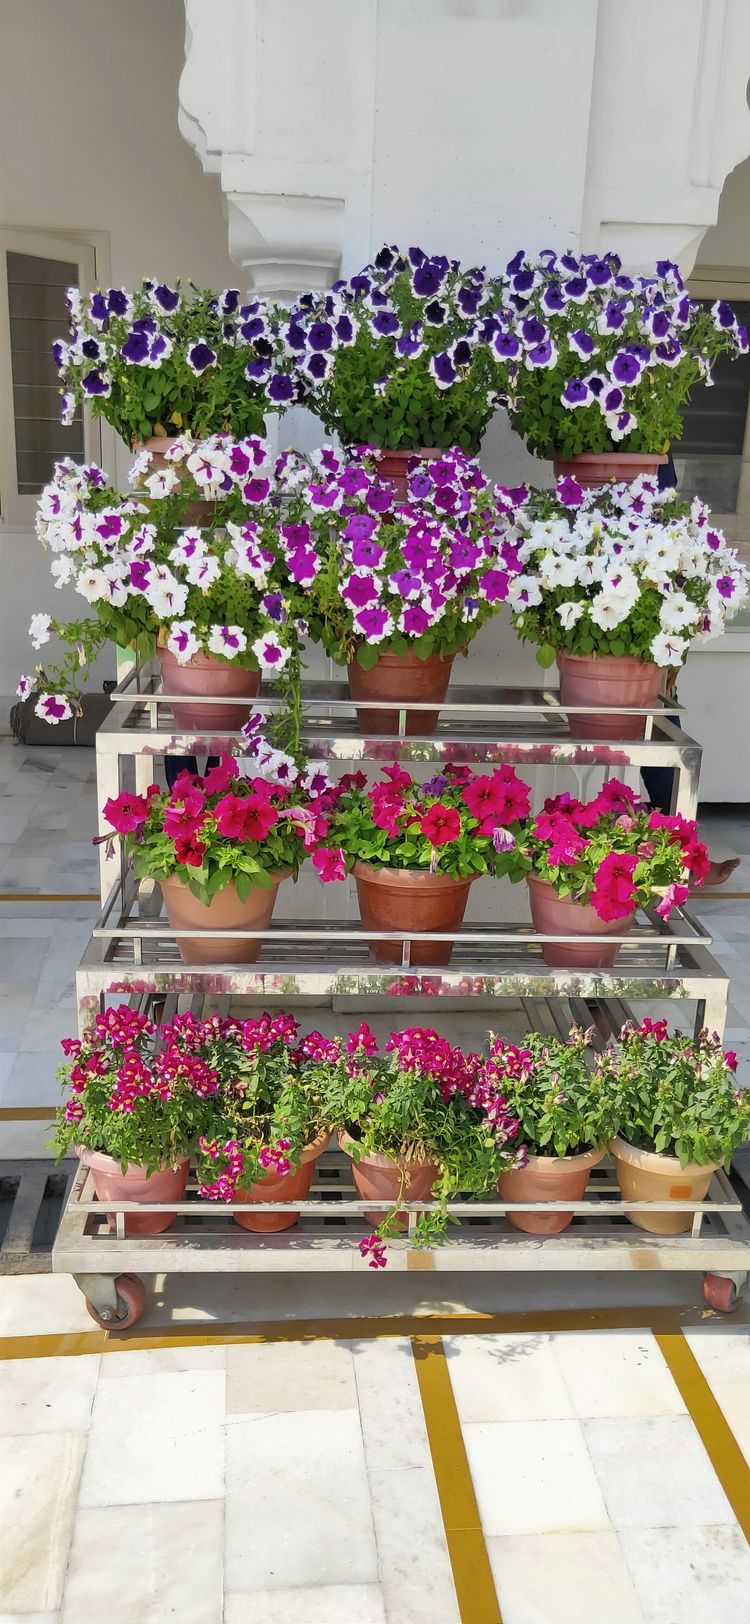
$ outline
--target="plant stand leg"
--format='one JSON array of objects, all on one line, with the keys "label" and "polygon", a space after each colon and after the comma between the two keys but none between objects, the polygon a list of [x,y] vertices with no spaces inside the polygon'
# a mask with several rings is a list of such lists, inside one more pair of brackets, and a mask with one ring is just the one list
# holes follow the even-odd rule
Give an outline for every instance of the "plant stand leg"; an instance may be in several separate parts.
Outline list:
[{"label": "plant stand leg", "polygon": [[116,1276],[97,1274],[78,1274],[74,1277],[86,1301],[87,1308],[92,1317],[102,1328],[116,1330],[126,1329],[140,1319],[146,1303],[145,1288],[140,1278],[134,1275],[124,1274]]}]

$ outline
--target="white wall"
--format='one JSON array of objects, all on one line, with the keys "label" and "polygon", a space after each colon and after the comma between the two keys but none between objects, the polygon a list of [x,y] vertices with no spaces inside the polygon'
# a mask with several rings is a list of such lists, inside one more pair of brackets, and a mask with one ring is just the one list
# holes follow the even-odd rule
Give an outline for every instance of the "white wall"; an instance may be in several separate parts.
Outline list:
[{"label": "white wall", "polygon": [[[216,178],[204,175],[199,162],[180,135],[177,124],[177,87],[183,64],[185,19],[181,0],[2,0],[0,19],[0,224],[13,227],[109,233],[111,280],[127,287],[153,271],[166,279],[193,277],[196,282],[223,287],[242,277],[228,255],[224,201]],[[0,632],[0,695],[13,694],[20,671],[33,669],[34,655],[25,633],[33,610],[81,612],[81,599],[54,591],[45,554],[31,531],[0,525]],[[129,456],[122,447],[112,472],[123,478]],[[113,674],[109,658],[97,665],[97,679]]]}]

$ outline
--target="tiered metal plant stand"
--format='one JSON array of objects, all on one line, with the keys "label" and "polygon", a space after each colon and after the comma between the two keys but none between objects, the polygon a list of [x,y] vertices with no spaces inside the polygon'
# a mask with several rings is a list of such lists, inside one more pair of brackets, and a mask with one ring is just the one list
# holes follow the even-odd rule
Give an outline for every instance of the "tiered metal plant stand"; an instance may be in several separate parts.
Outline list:
[{"label": "tiered metal plant stand", "polygon": [[[197,1013],[324,1002],[390,1009],[398,1020],[404,995],[426,1002],[423,1017],[437,1023],[436,999],[488,1008],[498,1025],[503,1002],[521,1008],[525,1025],[566,1036],[572,1021],[594,1026],[598,1043],[616,1033],[635,1005],[666,1000],[684,1003],[684,1025],[724,1032],[728,980],[710,953],[710,936],[682,909],[667,924],[652,913],[641,915],[610,970],[551,969],[543,962],[540,937],[527,925],[466,924],[454,937],[450,967],[427,971],[411,966],[408,936],[386,932],[404,945],[399,966],[374,965],[359,923],[280,921],[264,932],[211,931],[227,939],[227,964],[186,965],[163,914],[159,886],[139,882],[102,845],[102,911],[76,976],[80,1029],[105,1005],[127,999],[161,1020],[186,1007]],[[126,1235],[128,1203],[110,1201],[104,1214],[84,1169],[76,1177],[53,1252],[53,1269],[74,1274],[98,1323],[121,1330],[139,1319],[146,1298],[142,1282],[133,1272],[351,1270],[364,1267],[357,1244],[368,1231],[367,1204],[355,1198],[346,1158],[335,1148],[321,1156],[307,1201],[255,1205],[255,1212],[296,1209],[296,1227],[276,1234],[252,1234],[232,1223],[233,1205],[202,1202],[193,1179],[169,1230],[155,1238]],[[345,686],[321,681],[304,688],[304,741],[311,760],[332,763],[457,763],[574,769],[580,794],[590,793],[588,781],[650,766],[673,768],[673,809],[691,818],[697,810],[701,747],[677,725],[677,704],[645,710],[645,738],[634,742],[576,740],[574,709],[562,710],[555,690],[458,687],[450,691],[435,734],[425,738],[407,731],[425,705],[403,705],[396,733],[388,738],[362,735]],[[584,1200],[560,1205],[575,1214],[570,1228],[558,1236],[529,1236],[511,1227],[500,1199],[453,1201],[447,1240],[424,1257],[412,1240],[416,1216],[430,1203],[409,1203],[409,1232],[389,1244],[392,1269],[429,1265],[437,1270],[650,1269],[703,1270],[707,1300],[725,1312],[734,1305],[750,1270],[750,1226],[725,1174],[717,1172],[704,1202],[669,1202],[669,1211],[692,1213],[690,1230],[678,1236],[657,1236],[635,1228],[627,1217],[645,1205],[621,1200],[610,1163],[595,1168]],[[242,734],[230,731],[179,733],[157,675],[134,669],[114,691],[112,714],[97,735],[98,805],[124,788],[143,789],[153,780],[155,763],[167,755],[244,754]],[[263,944],[256,964],[232,965],[231,941],[259,935]],[[263,698],[255,707],[272,714],[279,702]],[[514,1204],[514,1210],[538,1210],[538,1203]],[[380,707],[357,701],[357,712]]]}]

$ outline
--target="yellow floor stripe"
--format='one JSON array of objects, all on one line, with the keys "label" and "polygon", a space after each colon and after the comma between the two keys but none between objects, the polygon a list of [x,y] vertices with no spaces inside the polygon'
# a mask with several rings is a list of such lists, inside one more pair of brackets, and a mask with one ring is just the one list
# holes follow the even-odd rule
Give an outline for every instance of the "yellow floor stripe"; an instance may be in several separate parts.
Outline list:
[{"label": "yellow floor stripe", "polygon": [[38,1107],[12,1107],[0,1108],[0,1121],[46,1120],[50,1124],[54,1123],[56,1106],[40,1106]]},{"label": "yellow floor stripe", "polygon": [[[59,1357],[96,1352],[144,1351],[152,1349],[310,1341],[339,1339],[350,1340],[501,1333],[538,1334],[569,1331],[633,1329],[650,1331],[654,1334],[678,1334],[682,1324],[701,1325],[705,1311],[697,1306],[693,1308],[640,1308],[530,1311],[496,1315],[479,1312],[442,1313],[433,1315],[345,1317],[263,1322],[171,1322],[145,1330],[137,1327],[119,1334],[97,1330],[0,1337],[0,1359]],[[742,1307],[734,1317],[734,1324],[750,1323],[747,1309]]]},{"label": "yellow floor stripe", "polygon": [[412,1337],[412,1347],[449,1554],[462,1624],[502,1624],[502,1620],[456,1405],[449,1374],[442,1339],[431,1334]]},{"label": "yellow floor stripe", "polygon": [[745,1538],[750,1542],[750,1468],[685,1337],[679,1333],[664,1334],[656,1333],[656,1340],[675,1383],[679,1391]]}]

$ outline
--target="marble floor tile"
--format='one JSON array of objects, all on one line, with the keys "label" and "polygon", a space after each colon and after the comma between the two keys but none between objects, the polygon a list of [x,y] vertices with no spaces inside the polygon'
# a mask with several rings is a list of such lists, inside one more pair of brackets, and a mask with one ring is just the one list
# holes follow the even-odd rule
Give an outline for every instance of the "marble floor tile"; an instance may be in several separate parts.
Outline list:
[{"label": "marble floor tile", "polygon": [[652,1334],[646,1331],[598,1331],[588,1330],[584,1333],[560,1333],[553,1337],[554,1351],[576,1414],[582,1418],[685,1414],[684,1403]]},{"label": "marble floor tile", "polygon": [[373,1585],[380,1579],[361,1429],[356,1410],[228,1417],[226,1447],[226,1530],[225,1591],[246,1593],[300,1586]]},{"label": "marble floor tile", "polygon": [[30,1613],[9,1613],[1,1612],[0,1617],[0,1624],[60,1624],[60,1612]]},{"label": "marble floor tile", "polygon": [[720,1383],[713,1384],[712,1391],[734,1437],[748,1464],[750,1467],[750,1385],[741,1385],[737,1383]]},{"label": "marble floor tile", "polygon": [[572,1418],[574,1413],[572,1403],[557,1362],[552,1337],[539,1333],[444,1338],[444,1343],[451,1381],[459,1415],[463,1423],[502,1421],[546,1420]]},{"label": "marble floor tile", "polygon": [[358,1343],[354,1348],[354,1363],[360,1416],[368,1471],[428,1466],[431,1458],[417,1376],[409,1339],[389,1339]]},{"label": "marble floor tile", "polygon": [[62,1059],[62,1052],[58,1049],[22,1053],[16,1052],[12,1069],[5,1080],[0,1079],[0,1106],[4,1108],[47,1105],[56,1106],[62,1087],[54,1074]]},{"label": "marble floor tile", "polygon": [[691,1526],[687,1515],[681,1527],[629,1529],[620,1533],[620,1542],[647,1624],[733,1624],[740,1624],[747,1616],[750,1593],[750,1550],[737,1525]]},{"label": "marble floor tile", "polygon": [[99,1354],[9,1361],[0,1362],[0,1434],[5,1436],[58,1432],[86,1432],[89,1426],[100,1361]]},{"label": "marble floor tile", "polygon": [[207,1371],[224,1372],[228,1350],[221,1346],[193,1347],[167,1347],[124,1352],[109,1351],[102,1357],[99,1374],[99,1381],[137,1376],[141,1377],[195,1371]]},{"label": "marble floor tile", "polygon": [[616,1536],[612,1531],[571,1533],[567,1532],[488,1538],[487,1548],[504,1624],[583,1624],[583,1620],[599,1619],[609,1624],[644,1624],[644,1617]]},{"label": "marble floor tile", "polygon": [[388,1624],[461,1624],[435,1479],[431,1465],[390,1470],[368,1470],[378,1555]]},{"label": "marble floor tile", "polygon": [[218,1499],[224,1494],[224,1373],[216,1369],[155,1374],[135,1375],[99,1382],[94,1403],[80,1497],[82,1507]]},{"label": "marble floor tile", "polygon": [[0,1545],[0,1607],[10,1612],[53,1612],[60,1607],[85,1444],[84,1433],[70,1432],[0,1439],[0,1528],[4,1533]]},{"label": "marble floor tile", "polygon": [[708,1383],[713,1387],[716,1383],[727,1384],[742,1383],[750,1389],[750,1326],[736,1324],[719,1328],[715,1325],[699,1327],[687,1327],[682,1331]]},{"label": "marble floor tile", "polygon": [[[223,1624],[392,1624],[386,1614],[381,1586],[375,1584],[319,1585],[228,1594],[225,1599]],[[433,1618],[432,1624],[438,1624],[437,1618]]]},{"label": "marble floor tile", "polygon": [[345,1343],[321,1342],[276,1343],[228,1347],[226,1351],[226,1415],[255,1413],[267,1415],[279,1412],[356,1409],[357,1397],[351,1348]]},{"label": "marble floor tile", "polygon": [[565,1530],[570,1532],[605,1530],[610,1526],[607,1511],[579,1423],[571,1420],[470,1423],[462,1429],[483,1528],[487,1536],[537,1534]]},{"label": "marble floor tile", "polygon": [[166,1620],[180,1620],[184,1624],[222,1624],[222,1559],[223,1507],[218,1501],[116,1505],[78,1510],[60,1624],[166,1624]]},{"label": "marble floor tile", "polygon": [[693,1424],[687,1416],[669,1416],[586,1421],[581,1424],[612,1523],[616,1529],[677,1527],[684,1524],[698,1526],[733,1522],[733,1514]]}]

